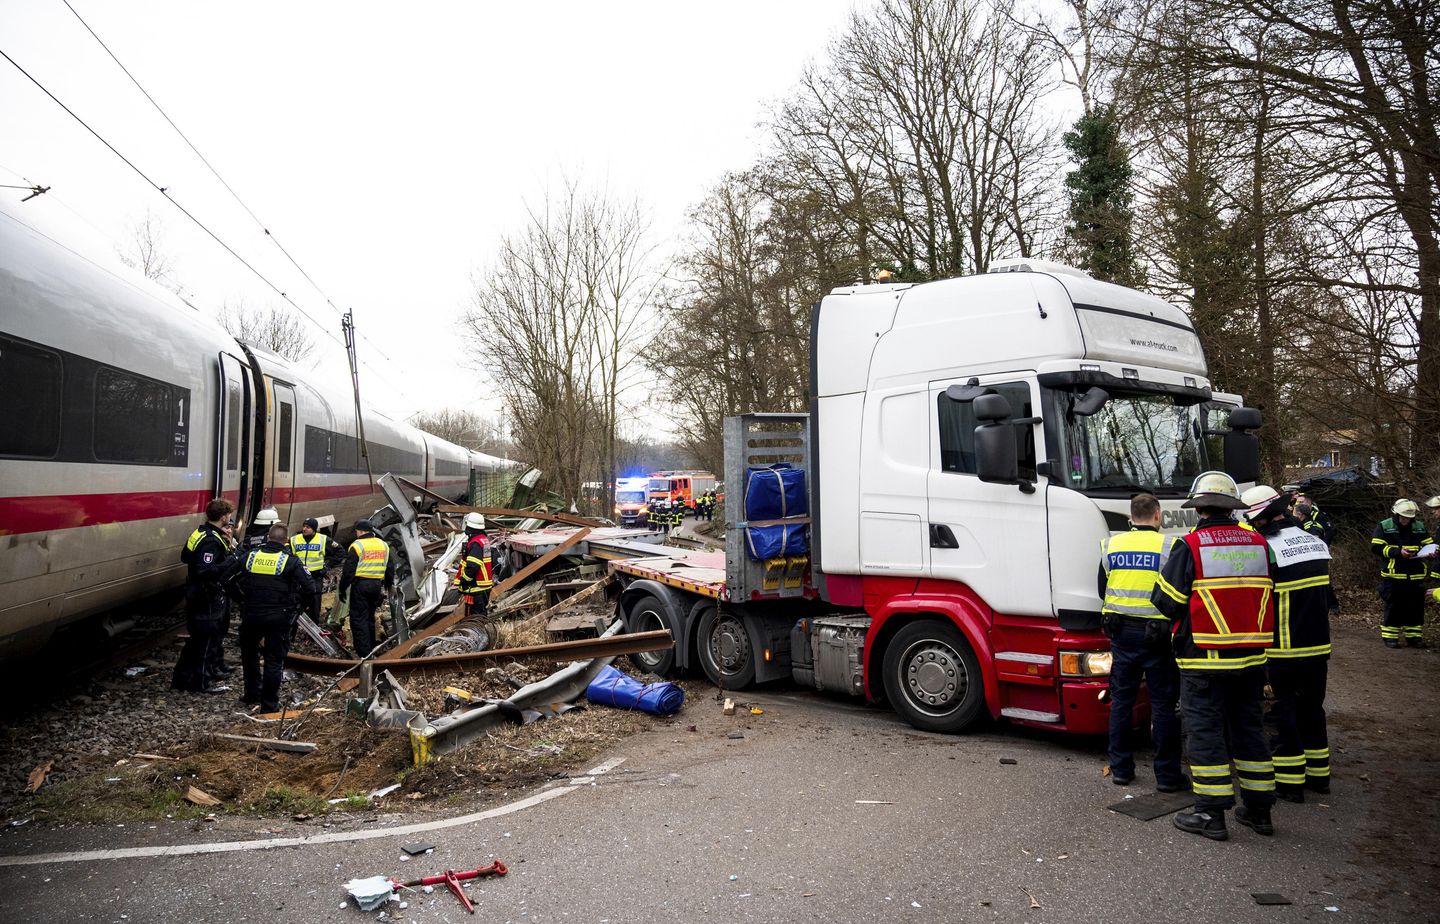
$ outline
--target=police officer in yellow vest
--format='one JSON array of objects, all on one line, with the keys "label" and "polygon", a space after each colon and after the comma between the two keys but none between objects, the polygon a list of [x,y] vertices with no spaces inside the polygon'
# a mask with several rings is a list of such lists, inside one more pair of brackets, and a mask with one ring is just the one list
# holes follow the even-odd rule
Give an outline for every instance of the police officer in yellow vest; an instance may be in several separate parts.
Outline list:
[{"label": "police officer in yellow vest", "polygon": [[221,646],[228,622],[229,602],[221,580],[232,558],[234,546],[232,518],[234,506],[227,498],[214,498],[206,506],[206,522],[190,534],[180,554],[180,560],[187,565],[185,600],[187,639],[174,669],[172,689],[190,692],[224,693],[229,687],[217,681],[230,671],[217,672],[215,651]]},{"label": "police officer in yellow vest", "polygon": [[1177,813],[1173,823],[1182,830],[1216,840],[1229,839],[1224,812],[1236,805],[1231,763],[1238,778],[1243,805],[1235,811],[1235,820],[1265,836],[1275,834],[1271,813],[1275,800],[1275,772],[1263,725],[1266,650],[1274,641],[1273,565],[1267,541],[1255,530],[1240,528],[1231,513],[1246,507],[1231,476],[1214,470],[1197,476],[1185,506],[1199,511],[1198,527],[1178,541],[1160,574],[1151,602],[1175,624],[1174,649],[1181,676],[1181,701],[1189,742],[1188,750],[1195,803],[1192,811]]},{"label": "police officer in yellow vest", "polygon": [[1111,641],[1109,760],[1111,782],[1126,786],[1136,778],[1133,745],[1134,709],[1142,682],[1148,687],[1151,710],[1151,728],[1155,749],[1154,768],[1157,791],[1177,792],[1189,785],[1181,769],[1181,738],[1177,713],[1180,678],[1171,649],[1169,620],[1151,602],[1152,593],[1175,539],[1159,532],[1161,508],[1157,497],[1144,492],[1130,500],[1131,531],[1113,535],[1104,545],[1099,576],[1103,629]]},{"label": "police officer in yellow vest", "polygon": [[271,526],[260,547],[234,559],[228,569],[228,578],[236,579],[244,600],[239,635],[244,681],[244,703],[259,704],[264,712],[277,712],[284,660],[288,651],[292,615],[305,595],[313,592],[311,579],[297,557],[286,550],[288,530],[282,523]]},{"label": "police officer in yellow vest", "polygon": [[376,645],[375,632],[375,613],[381,603],[382,589],[393,587],[395,564],[387,543],[375,535],[374,525],[367,519],[360,519],[353,525],[357,537],[347,551],[339,584],[339,598],[343,601],[348,598],[352,642],[357,656],[364,658],[371,654]]},{"label": "police officer in yellow vest", "polygon": [[303,523],[301,532],[290,538],[290,550],[300,561],[310,577],[314,587],[313,592],[307,595],[303,601],[304,609],[308,616],[318,624],[320,619],[320,610],[324,587],[324,575],[327,559],[333,554],[338,555],[344,550],[332,537],[318,531],[318,519],[308,517]]}]

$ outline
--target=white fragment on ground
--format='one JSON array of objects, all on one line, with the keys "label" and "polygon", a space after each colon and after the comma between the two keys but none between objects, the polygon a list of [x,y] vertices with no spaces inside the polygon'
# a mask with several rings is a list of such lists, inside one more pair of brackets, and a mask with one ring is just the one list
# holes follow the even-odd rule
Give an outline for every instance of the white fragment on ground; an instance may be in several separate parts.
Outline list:
[{"label": "white fragment on ground", "polygon": [[378,875],[362,879],[353,879],[346,883],[344,888],[362,911],[373,911],[389,900],[393,894],[393,888],[389,878]]}]

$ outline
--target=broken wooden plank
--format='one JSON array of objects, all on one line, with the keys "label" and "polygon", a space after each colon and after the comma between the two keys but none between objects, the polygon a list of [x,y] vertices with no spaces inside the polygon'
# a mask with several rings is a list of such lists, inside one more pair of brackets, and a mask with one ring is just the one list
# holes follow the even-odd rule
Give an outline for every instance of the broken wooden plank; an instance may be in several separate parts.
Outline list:
[{"label": "broken wooden plank", "polygon": [[35,793],[43,784],[53,767],[54,760],[49,760],[33,768],[28,777],[28,783],[27,788],[30,793]]},{"label": "broken wooden plank", "polygon": [[587,588],[560,601],[554,605],[526,619],[521,626],[536,622],[547,621],[562,611],[595,595],[614,582],[614,574],[607,574],[606,576],[592,583]]},{"label": "broken wooden plank", "polygon": [[571,525],[594,527],[606,525],[599,520],[566,513],[554,513],[495,507],[480,507],[447,503],[438,505],[436,510],[441,513],[479,513],[485,516],[494,516],[513,517],[523,519],[537,519],[542,521],[563,523]]},{"label": "broken wooden plank", "polygon": [[[673,646],[674,640],[668,628],[646,632],[622,634],[611,637],[572,640],[505,649],[401,659],[384,662],[384,668],[398,674],[416,671],[439,670],[458,672],[483,669],[499,661],[535,657],[560,662],[662,650]],[[355,668],[358,662],[292,653],[287,656],[287,666],[304,672],[330,674]]]},{"label": "broken wooden plank", "polygon": [[511,589],[527,580],[547,565],[554,561],[589,535],[592,530],[588,527],[577,530],[556,546],[493,588],[490,599],[492,605]]},{"label": "broken wooden plank", "polygon": [[216,806],[223,803],[218,799],[201,789],[192,785],[188,787],[184,795],[184,799],[196,805],[203,806]]},{"label": "broken wooden plank", "polygon": [[246,745],[266,747],[270,749],[296,753],[311,753],[318,749],[318,745],[314,743],[291,741],[279,739],[248,736],[223,733],[216,733],[211,736],[224,741]]}]

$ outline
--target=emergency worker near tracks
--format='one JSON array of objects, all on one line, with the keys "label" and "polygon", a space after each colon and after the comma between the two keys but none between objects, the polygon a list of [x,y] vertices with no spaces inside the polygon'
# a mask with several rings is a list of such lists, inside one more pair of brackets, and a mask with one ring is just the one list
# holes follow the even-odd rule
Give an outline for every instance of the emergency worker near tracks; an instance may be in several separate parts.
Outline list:
[{"label": "emergency worker near tracks", "polygon": [[318,532],[319,522],[313,518],[308,518],[303,523],[301,532],[291,537],[289,543],[290,549],[305,569],[313,585],[313,590],[302,599],[303,608],[311,620],[319,624],[323,593],[326,562],[330,556],[342,553],[343,549],[331,536]]},{"label": "emergency worker near tracks", "polygon": [[237,582],[244,600],[239,635],[244,681],[243,702],[259,704],[263,712],[279,711],[279,690],[293,622],[292,615],[313,591],[313,582],[299,557],[287,550],[288,529],[282,524],[275,524],[269,530],[261,547],[233,559],[227,568],[227,579]]},{"label": "emergency worker near tracks", "polygon": [[216,683],[218,676],[213,670],[215,662],[210,649],[219,647],[228,622],[229,602],[220,581],[233,555],[232,522],[234,504],[225,498],[215,498],[208,503],[205,510],[206,522],[192,532],[181,549],[180,560],[188,566],[185,593],[186,624],[188,636],[175,667],[171,687],[181,691],[221,693],[229,689]]},{"label": "emergency worker near tracks", "polygon": [[493,584],[492,557],[484,517],[480,513],[467,513],[464,519],[464,527],[467,535],[461,566],[455,580],[464,599],[467,617],[487,615],[489,597]]},{"label": "emergency worker near tracks", "polygon": [[[237,545],[232,538],[232,547],[241,555],[262,545],[270,528],[281,522],[277,512],[274,508],[264,508],[257,513],[254,521],[246,525],[243,539]],[[227,604],[215,642],[208,649],[208,663],[210,672],[214,675],[228,677],[233,671],[224,661],[224,642],[228,637],[231,624],[231,609]]]},{"label": "emergency worker near tracks", "polygon": [[1157,791],[1178,793],[1188,785],[1181,766],[1181,737],[1177,713],[1180,679],[1171,647],[1170,620],[1157,609],[1150,599],[1176,539],[1159,532],[1161,507],[1157,497],[1144,492],[1130,500],[1131,531],[1112,536],[1103,546],[1099,577],[1103,629],[1111,641],[1109,757],[1110,780],[1117,785],[1128,785],[1136,778],[1132,739],[1134,707],[1143,681],[1148,687],[1151,706],[1152,735],[1156,751],[1154,766]]},{"label": "emergency worker near tracks", "polygon": [[1174,649],[1181,676],[1181,703],[1189,740],[1189,757],[1195,803],[1191,811],[1175,815],[1175,827],[1216,840],[1229,839],[1224,812],[1236,805],[1231,760],[1237,772],[1243,805],[1235,811],[1235,820],[1263,835],[1274,835],[1271,811],[1275,801],[1275,776],[1263,725],[1266,649],[1274,643],[1273,581],[1269,545],[1257,531],[1240,528],[1230,512],[1245,508],[1232,477],[1213,471],[1199,474],[1184,505],[1199,512],[1197,528],[1179,539],[1161,573],[1151,602],[1175,624]]},{"label": "emergency worker near tracks", "polygon": [[367,518],[353,524],[357,538],[347,550],[337,594],[342,601],[348,598],[352,641],[356,655],[361,658],[367,657],[376,646],[375,631],[375,613],[381,603],[382,589],[393,588],[395,564],[387,543],[375,535],[374,525]]},{"label": "emergency worker near tracks", "polygon": [[1294,518],[1301,529],[1320,538],[1328,545],[1333,544],[1335,536],[1335,529],[1330,517],[1319,508],[1308,494],[1297,491],[1294,495]]},{"label": "emergency worker near tracks", "polygon": [[1274,643],[1266,652],[1268,677],[1276,700],[1270,714],[1277,733],[1273,748],[1277,797],[1293,802],[1303,802],[1305,788],[1322,794],[1330,792],[1330,761],[1324,704],[1331,643],[1329,616],[1333,594],[1329,575],[1331,554],[1323,538],[1302,529],[1300,523],[1286,513],[1289,498],[1262,484],[1246,491],[1241,497],[1247,504],[1247,518],[1269,544],[1274,564],[1276,619]]},{"label": "emergency worker near tracks", "polygon": [[1411,647],[1423,648],[1424,595],[1424,581],[1431,565],[1440,561],[1433,557],[1422,559],[1421,554],[1432,541],[1428,530],[1420,518],[1420,508],[1414,501],[1402,498],[1393,503],[1392,516],[1378,524],[1372,538],[1372,550],[1381,560],[1379,594],[1383,602],[1383,616],[1380,633],[1387,648],[1402,648],[1402,640]]}]

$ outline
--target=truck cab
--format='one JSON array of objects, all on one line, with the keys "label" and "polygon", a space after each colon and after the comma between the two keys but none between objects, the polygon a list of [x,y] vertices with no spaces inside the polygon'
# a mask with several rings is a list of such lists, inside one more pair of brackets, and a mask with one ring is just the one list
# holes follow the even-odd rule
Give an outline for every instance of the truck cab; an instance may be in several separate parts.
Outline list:
[{"label": "truck cab", "polygon": [[1166,301],[1058,265],[1020,260],[985,274],[918,285],[874,285],[835,290],[820,303],[814,323],[813,479],[818,498],[813,546],[822,595],[832,603],[863,608],[870,616],[863,684],[869,696],[885,696],[914,723],[938,729],[966,723],[980,710],[972,690],[982,688],[987,711],[1024,723],[1098,734],[1109,722],[1101,697],[1109,670],[1108,642],[1099,632],[1097,570],[1101,545],[1111,534],[1128,529],[1128,501],[1136,493],[1149,490],[1161,500],[1166,531],[1179,534],[1193,526],[1193,512],[1180,508],[1194,476],[1220,464],[1206,438],[1212,394],[1201,344],[1186,314]]}]

